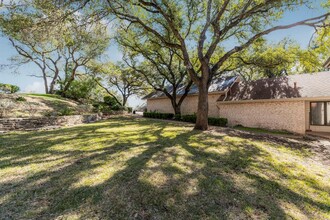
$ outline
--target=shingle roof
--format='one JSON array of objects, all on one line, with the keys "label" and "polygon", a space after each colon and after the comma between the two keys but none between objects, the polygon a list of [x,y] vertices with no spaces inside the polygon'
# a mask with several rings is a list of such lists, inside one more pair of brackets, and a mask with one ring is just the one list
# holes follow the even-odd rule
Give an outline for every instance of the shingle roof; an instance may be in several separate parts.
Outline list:
[{"label": "shingle roof", "polygon": [[321,97],[330,96],[330,72],[318,72],[320,73],[307,74],[293,75],[282,77],[263,79],[248,82],[242,81],[233,85],[227,96],[225,100],[219,100],[222,101],[232,101],[249,100],[272,99],[302,98],[306,98]]},{"label": "shingle roof", "polygon": [[330,68],[330,56],[326,61],[323,66],[326,68]]},{"label": "shingle roof", "polygon": [[[235,82],[238,77],[236,76],[229,76],[231,77],[220,78],[214,79],[211,84],[209,88],[209,92],[220,92],[224,91],[231,86]],[[159,91],[154,91],[156,92],[153,92],[144,97],[143,98],[143,99],[147,99],[156,98],[165,97],[165,95],[164,93]],[[197,94],[198,94],[198,88],[194,83],[191,87],[189,92],[188,95]],[[177,89],[177,95],[179,96],[184,94],[185,90],[185,86],[183,85]],[[172,86],[168,86],[167,89],[167,90],[170,94],[172,91]]]}]

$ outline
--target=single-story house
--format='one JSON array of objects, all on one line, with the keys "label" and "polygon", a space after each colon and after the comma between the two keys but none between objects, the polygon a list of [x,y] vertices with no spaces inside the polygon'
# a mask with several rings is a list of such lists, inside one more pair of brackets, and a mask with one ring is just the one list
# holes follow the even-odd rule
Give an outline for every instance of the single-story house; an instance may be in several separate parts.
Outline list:
[{"label": "single-story house", "polygon": [[219,110],[219,116],[227,118],[230,126],[241,125],[251,127],[259,127],[272,129],[285,130],[303,134],[307,131],[330,132],[330,72],[319,72],[321,73],[294,75],[264,79],[247,82],[242,81],[234,84],[228,92],[217,101],[217,106]]},{"label": "single-story house", "polygon": [[[209,103],[209,116],[214,117],[219,117],[219,112],[216,103],[219,98],[222,94],[225,94],[234,83],[239,80],[237,76],[230,76],[232,77],[221,78],[213,80],[209,88],[209,93],[208,97]],[[162,92],[158,91],[151,93],[143,98],[147,100],[147,111],[155,111],[163,113],[174,113],[173,107],[172,107],[170,99]],[[181,106],[181,115],[193,114],[197,112],[198,96],[198,88],[196,85],[192,85],[187,97],[184,100]],[[184,94],[184,86],[177,89],[177,100]],[[167,90],[171,94],[171,87],[168,87]]]},{"label": "single-story house", "polygon": [[[249,127],[256,127],[280,130],[285,130],[303,134],[307,131],[330,132],[330,72],[320,72],[318,73],[294,75],[256,80],[247,82],[239,79],[239,77],[232,77],[224,79],[219,79],[215,81],[210,88],[209,101],[209,115],[215,117],[223,117],[228,119],[229,126],[241,125]],[[150,97],[147,100],[147,107],[148,111],[173,112],[169,99],[164,96]],[[197,111],[198,90],[193,89],[182,105],[182,114],[191,114]]]}]

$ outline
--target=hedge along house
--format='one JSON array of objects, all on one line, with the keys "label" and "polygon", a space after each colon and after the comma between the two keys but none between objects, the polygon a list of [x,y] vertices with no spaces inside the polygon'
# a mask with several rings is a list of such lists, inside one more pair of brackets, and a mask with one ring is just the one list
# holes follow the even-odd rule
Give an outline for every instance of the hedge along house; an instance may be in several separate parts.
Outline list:
[{"label": "hedge along house", "polygon": [[[219,117],[219,112],[217,106],[217,101],[224,93],[225,95],[232,85],[239,80],[237,76],[232,77],[220,78],[213,80],[209,88],[209,93],[208,97],[209,105],[209,116],[214,117]],[[154,111],[162,113],[174,113],[174,111],[170,99],[162,92],[158,91],[149,94],[142,99],[147,99],[147,111]],[[187,97],[184,100],[181,106],[181,114],[184,115],[193,114],[197,112],[198,96],[198,88],[196,85],[192,85]],[[178,89],[177,93],[178,99],[182,96],[184,92],[184,87],[180,88],[182,89]],[[170,87],[166,89],[171,93],[171,89]]]},{"label": "hedge along house", "polygon": [[256,127],[289,131],[303,134],[307,131],[326,132],[330,132],[330,72],[319,72],[321,73],[294,75],[246,82],[235,82],[233,86],[224,94],[218,100],[217,105],[219,112],[218,116],[227,118],[229,126],[240,125],[251,127]]}]

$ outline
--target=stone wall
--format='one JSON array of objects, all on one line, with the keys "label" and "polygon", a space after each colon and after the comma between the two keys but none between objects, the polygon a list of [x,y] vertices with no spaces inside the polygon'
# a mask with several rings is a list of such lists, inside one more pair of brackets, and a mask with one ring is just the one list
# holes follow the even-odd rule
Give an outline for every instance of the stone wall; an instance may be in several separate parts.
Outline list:
[{"label": "stone wall", "polygon": [[[150,111],[155,111],[163,113],[174,113],[174,111],[172,107],[170,99],[166,98],[160,98],[156,99],[148,99],[147,102],[147,110]],[[193,114],[197,112],[198,99],[198,95],[191,95],[186,97],[181,106],[181,113],[182,115]],[[214,117],[218,117],[219,115],[218,109],[216,105],[217,99],[219,98],[220,94],[209,94],[208,100],[209,102],[209,116]]]},{"label": "stone wall", "polygon": [[242,125],[248,127],[254,127],[270,129],[281,130],[285,130],[297,133],[303,134],[306,130],[305,101],[267,101],[263,102],[247,102],[233,103],[219,102],[218,106],[219,108],[219,116],[222,117],[227,118],[229,126]]},{"label": "stone wall", "polygon": [[101,118],[99,115],[95,114],[91,115],[79,115],[65,116],[49,117],[27,118],[4,118],[0,119],[0,131],[21,130],[29,130],[36,129],[44,127],[57,126],[63,126],[74,125],[78,124],[94,122],[100,120]]}]

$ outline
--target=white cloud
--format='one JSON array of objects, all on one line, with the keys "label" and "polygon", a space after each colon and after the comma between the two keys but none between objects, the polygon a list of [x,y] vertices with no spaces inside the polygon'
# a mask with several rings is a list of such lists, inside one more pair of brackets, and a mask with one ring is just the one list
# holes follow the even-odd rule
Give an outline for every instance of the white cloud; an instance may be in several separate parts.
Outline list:
[{"label": "white cloud", "polygon": [[33,83],[26,86],[24,90],[24,92],[29,93],[44,93],[44,86],[42,82],[34,81]]}]

